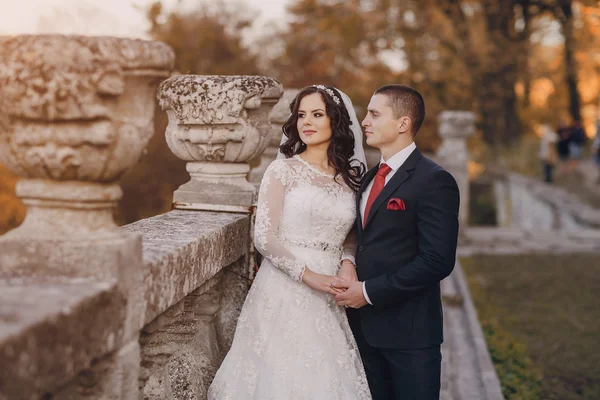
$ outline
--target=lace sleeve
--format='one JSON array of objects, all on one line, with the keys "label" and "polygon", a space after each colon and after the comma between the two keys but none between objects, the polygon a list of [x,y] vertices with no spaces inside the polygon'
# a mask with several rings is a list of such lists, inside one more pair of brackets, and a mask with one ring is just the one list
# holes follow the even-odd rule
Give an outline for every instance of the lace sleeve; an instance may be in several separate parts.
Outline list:
[{"label": "lace sleeve", "polygon": [[356,241],[356,229],[357,228],[353,227],[347,236],[344,242],[342,255],[340,262],[346,259],[350,261],[355,265],[356,265],[355,257],[357,244]]},{"label": "lace sleeve", "polygon": [[301,282],[305,268],[305,263],[297,258],[278,241],[277,237],[277,233],[282,212],[286,185],[290,179],[285,160],[274,160],[270,165],[265,173],[260,186],[256,215],[255,226],[255,245],[259,252],[270,261],[273,265],[286,273],[295,280]]}]

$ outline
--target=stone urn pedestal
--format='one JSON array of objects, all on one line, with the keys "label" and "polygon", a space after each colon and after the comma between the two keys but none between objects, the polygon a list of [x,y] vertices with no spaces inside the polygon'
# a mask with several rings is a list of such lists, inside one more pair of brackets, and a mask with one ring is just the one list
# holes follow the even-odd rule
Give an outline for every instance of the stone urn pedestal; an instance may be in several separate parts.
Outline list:
[{"label": "stone urn pedestal", "polygon": [[437,150],[437,154],[443,167],[454,176],[459,188],[460,194],[459,220],[461,237],[463,236],[468,223],[469,205],[469,184],[468,167],[469,155],[467,147],[467,141],[475,132],[475,113],[468,111],[443,111],[438,117],[438,132],[443,141]]},{"label": "stone urn pedestal", "polygon": [[157,95],[160,107],[167,112],[169,121],[166,131],[166,140],[169,147],[176,156],[188,162],[186,168],[192,178],[173,193],[173,208],[213,211],[248,212],[256,199],[256,188],[245,179],[250,169],[248,161],[262,153],[269,143],[272,129],[268,114],[283,94],[282,85],[273,78],[258,76],[211,76],[181,75],[164,81],[159,87]]},{"label": "stone urn pedestal", "polygon": [[22,178],[17,184],[16,193],[27,207],[26,218],[20,226],[0,237],[0,277],[31,276],[90,277],[101,279],[119,279],[137,271],[124,265],[136,265],[141,253],[140,239],[119,230],[113,218],[113,211],[123,195],[117,181],[136,163],[153,134],[154,96],[158,83],[170,75],[174,65],[174,53],[168,45],[160,42],[118,38],[57,35],[24,35],[0,39],[0,161]]}]

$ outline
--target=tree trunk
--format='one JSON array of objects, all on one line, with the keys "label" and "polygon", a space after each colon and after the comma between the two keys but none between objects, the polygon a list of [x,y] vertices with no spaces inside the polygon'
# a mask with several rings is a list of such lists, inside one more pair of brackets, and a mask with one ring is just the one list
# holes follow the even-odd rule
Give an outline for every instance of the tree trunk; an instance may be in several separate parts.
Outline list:
[{"label": "tree trunk", "polygon": [[485,141],[495,149],[507,145],[520,137],[522,128],[517,109],[517,98],[516,89],[519,67],[522,63],[523,51],[518,51],[519,47],[526,51],[523,45],[526,39],[526,35],[520,40],[514,39],[514,23],[515,19],[514,6],[511,1],[487,0],[484,5],[487,32],[489,41],[486,62],[482,64],[482,73],[483,77],[478,95],[482,118],[483,137]]},{"label": "tree trunk", "polygon": [[575,43],[573,34],[574,24],[571,3],[570,1],[562,7],[563,15],[561,22],[564,39],[564,57],[566,77],[565,75],[569,96],[569,110],[573,121],[581,121],[581,102],[578,90],[578,73],[577,64],[575,58]]},{"label": "tree trunk", "polygon": [[514,90],[517,78],[515,65],[509,65],[504,68],[494,68],[487,71],[483,74],[483,83],[478,91],[478,97],[481,115],[481,125],[484,141],[495,150],[501,147],[506,146],[520,137],[522,128],[517,109],[517,96]]},{"label": "tree trunk", "polygon": [[481,3],[486,32],[485,50],[482,52],[475,49],[476,41],[472,39],[468,20],[458,0],[434,1],[454,24],[457,36],[462,46],[460,56],[470,72],[473,85],[473,95],[477,102],[481,118],[480,123],[484,140],[490,147],[494,156],[497,149],[514,141],[521,136],[522,127],[518,112],[518,99],[516,91],[519,70],[526,59],[527,49],[526,44],[529,39],[529,28],[530,16],[527,9],[523,11],[525,29],[521,32],[515,32],[516,4],[515,0],[483,0]]}]

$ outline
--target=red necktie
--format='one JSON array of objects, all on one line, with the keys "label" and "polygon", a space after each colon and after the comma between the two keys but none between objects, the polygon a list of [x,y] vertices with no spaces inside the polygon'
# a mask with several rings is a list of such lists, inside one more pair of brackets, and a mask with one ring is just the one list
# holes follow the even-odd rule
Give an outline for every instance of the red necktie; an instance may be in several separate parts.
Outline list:
[{"label": "red necktie", "polygon": [[363,220],[363,229],[366,225],[371,207],[377,197],[383,189],[385,185],[385,179],[387,175],[391,172],[391,168],[386,164],[382,163],[379,168],[377,173],[374,179],[374,183],[371,189],[370,193],[368,197]]}]

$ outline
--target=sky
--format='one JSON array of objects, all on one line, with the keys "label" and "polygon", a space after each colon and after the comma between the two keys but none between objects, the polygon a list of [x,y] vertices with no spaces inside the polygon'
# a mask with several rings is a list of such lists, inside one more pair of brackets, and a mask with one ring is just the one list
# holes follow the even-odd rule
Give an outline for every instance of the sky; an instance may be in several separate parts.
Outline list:
[{"label": "sky", "polygon": [[[104,35],[138,37],[144,37],[147,26],[144,10],[156,0],[0,0],[0,35],[11,35],[27,33],[67,33],[93,35]],[[256,28],[270,21],[280,21],[285,15],[285,7],[289,0],[237,0],[248,5],[261,13]],[[182,7],[189,7],[203,0],[162,0],[163,5],[168,8],[174,8],[180,2]]]}]

